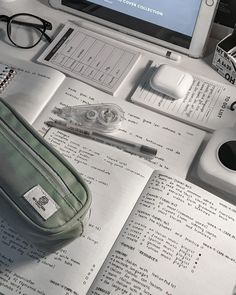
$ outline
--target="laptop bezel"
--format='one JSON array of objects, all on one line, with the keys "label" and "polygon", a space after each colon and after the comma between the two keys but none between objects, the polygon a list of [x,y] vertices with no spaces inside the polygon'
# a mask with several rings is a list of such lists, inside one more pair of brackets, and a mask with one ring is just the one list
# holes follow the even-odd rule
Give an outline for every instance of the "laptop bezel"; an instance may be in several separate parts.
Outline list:
[{"label": "laptop bezel", "polygon": [[126,28],[125,26],[116,24],[113,23],[100,18],[62,4],[62,0],[49,0],[49,4],[54,8],[79,16],[83,19],[88,20],[92,22],[97,23],[108,28],[113,29],[121,33],[128,34],[139,39],[139,41],[142,40],[156,44],[174,51],[180,52],[195,58],[203,57],[206,46],[206,43],[208,39],[213,22],[219,2],[219,0],[202,0],[198,16],[189,48],[185,48],[163,40],[149,36],[139,32],[132,29]]}]

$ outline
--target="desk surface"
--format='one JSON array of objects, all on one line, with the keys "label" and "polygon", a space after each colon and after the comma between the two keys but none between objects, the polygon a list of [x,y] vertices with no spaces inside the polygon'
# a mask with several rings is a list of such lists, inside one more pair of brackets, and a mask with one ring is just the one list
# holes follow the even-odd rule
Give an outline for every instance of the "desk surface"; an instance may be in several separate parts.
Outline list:
[{"label": "desk surface", "polygon": [[[133,75],[132,75],[126,80],[118,94],[120,99],[128,99],[130,94],[134,90],[132,89],[150,60],[157,60],[163,63],[167,63],[175,65],[187,71],[193,72],[198,75],[202,75],[219,82],[229,83],[213,70],[211,66],[211,62],[214,50],[217,40],[210,39],[206,52],[205,57],[201,59],[197,59],[191,58],[182,54],[180,62],[172,61],[153,53],[141,49],[142,58],[135,70]],[[35,14],[48,20],[53,24],[52,36],[56,35],[61,25],[69,21],[78,22],[79,18],[76,16],[54,9],[50,7],[47,0],[16,0],[14,1],[0,0],[0,4],[1,14],[11,15],[15,13],[25,12]],[[2,37],[0,43],[0,52],[22,59],[27,60],[35,61],[40,54],[46,48],[47,44],[42,42],[32,49],[20,49],[13,46],[10,43],[7,39],[4,32],[0,33]],[[193,172],[194,170],[194,164],[193,166]]]},{"label": "desk surface", "polygon": [[[211,68],[212,53],[214,52],[214,47],[216,43],[216,40],[211,39],[204,58],[198,59],[191,58],[182,54],[180,63],[172,61],[153,53],[144,50],[140,50],[144,58],[135,69],[135,74],[127,80],[119,93],[119,97],[126,99],[132,89],[134,84],[134,80],[138,78],[140,74],[147,64],[148,60],[159,60],[160,62],[172,64],[191,72],[195,72],[196,74],[203,75],[214,80],[227,83],[228,82],[224,79]],[[53,28],[52,35],[55,35],[61,24],[68,22],[66,21],[78,22],[78,17],[52,8],[49,5],[47,0],[16,0],[12,1],[4,0],[0,1],[1,14],[11,15],[15,13],[24,12],[32,13],[45,18],[53,24]],[[26,50],[17,48],[13,46],[5,38],[4,42],[0,42],[0,51],[22,59],[35,61],[38,56],[47,45],[42,42],[32,49],[28,49]]]}]

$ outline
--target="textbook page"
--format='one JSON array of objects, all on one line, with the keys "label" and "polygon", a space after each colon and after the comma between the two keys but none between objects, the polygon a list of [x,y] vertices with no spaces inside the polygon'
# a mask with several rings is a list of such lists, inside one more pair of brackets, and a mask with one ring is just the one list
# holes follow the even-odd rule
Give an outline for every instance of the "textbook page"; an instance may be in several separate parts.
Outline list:
[{"label": "textbook page", "polygon": [[154,61],[151,66],[147,71],[140,81],[138,86],[131,98],[131,101],[139,105],[147,108],[151,110],[159,112],[179,120],[192,124],[205,130],[210,131],[225,127],[232,127],[236,122],[235,112],[231,111],[230,108],[231,104],[235,101],[235,86],[217,82],[214,81],[201,76],[196,76],[193,74],[194,81],[185,98],[175,100],[157,91],[152,90],[149,82],[151,77],[159,65]]},{"label": "textbook page", "polygon": [[151,160],[145,160],[141,157],[140,160],[146,163],[150,166],[156,169],[162,169],[166,171],[171,171],[181,177],[185,178],[190,166],[205,135],[205,132],[169,118],[141,108],[121,99],[113,97],[83,83],[73,79],[65,79],[65,80],[34,123],[33,126],[43,135],[48,127],[43,123],[49,119],[61,119],[52,113],[53,107],[62,107],[66,105],[97,104],[95,103],[114,103],[120,106],[125,111],[124,120],[118,130],[111,135],[150,146],[157,149],[157,156]]},{"label": "textbook page", "polygon": [[53,128],[45,136],[46,140],[62,153],[82,176],[88,184],[92,194],[91,215],[83,234],[65,247],[51,254],[43,253],[14,232],[3,219],[0,219],[0,291],[5,295],[56,295],[85,295],[130,213],[153,171],[151,168],[132,158],[121,150],[114,150],[111,146],[106,146],[106,153],[104,153],[104,145],[99,143],[95,144],[88,140]]},{"label": "textbook page", "polygon": [[31,62],[17,59],[15,59],[11,56],[12,57],[4,57],[1,52],[0,63],[6,64],[13,67],[16,72],[15,76],[10,80],[5,89],[1,92],[1,96],[25,118],[29,123],[32,123],[50,99],[64,79],[65,75],[51,68]]},{"label": "textbook page", "polygon": [[129,218],[126,223],[99,274],[87,295],[121,294],[174,295],[196,295],[211,294],[218,295],[227,294],[234,295],[236,288],[236,230],[235,226],[236,218],[236,210],[234,206],[192,184],[168,174],[156,171],[153,174]]}]

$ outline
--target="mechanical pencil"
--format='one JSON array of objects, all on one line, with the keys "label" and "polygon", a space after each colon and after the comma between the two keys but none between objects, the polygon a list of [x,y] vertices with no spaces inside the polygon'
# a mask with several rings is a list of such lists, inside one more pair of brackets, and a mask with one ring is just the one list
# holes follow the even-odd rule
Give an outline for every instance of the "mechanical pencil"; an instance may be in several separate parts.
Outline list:
[{"label": "mechanical pencil", "polygon": [[73,134],[83,136],[100,142],[106,144],[117,147],[123,150],[130,152],[130,153],[139,155],[145,157],[150,158],[155,157],[157,153],[157,149],[144,145],[140,144],[130,141],[122,139],[106,134],[101,133],[99,132],[86,129],[83,129],[74,125],[66,123],[66,122],[60,120],[57,120],[53,121],[49,121],[45,122],[46,125],[50,127],[54,127],[59,129],[65,131],[69,132]]}]

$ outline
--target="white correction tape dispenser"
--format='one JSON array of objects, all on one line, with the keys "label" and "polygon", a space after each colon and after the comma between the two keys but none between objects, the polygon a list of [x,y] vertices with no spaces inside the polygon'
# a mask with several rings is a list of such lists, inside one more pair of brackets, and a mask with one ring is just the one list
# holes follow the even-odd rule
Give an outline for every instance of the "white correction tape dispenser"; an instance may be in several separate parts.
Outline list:
[{"label": "white correction tape dispenser", "polygon": [[54,108],[53,113],[66,120],[67,122],[76,126],[80,126],[84,128],[96,131],[107,133],[114,131],[120,126],[124,118],[124,112],[119,106],[115,104],[110,104],[103,103],[99,104],[84,105],[72,106],[66,106],[62,108]]}]

